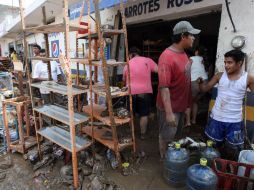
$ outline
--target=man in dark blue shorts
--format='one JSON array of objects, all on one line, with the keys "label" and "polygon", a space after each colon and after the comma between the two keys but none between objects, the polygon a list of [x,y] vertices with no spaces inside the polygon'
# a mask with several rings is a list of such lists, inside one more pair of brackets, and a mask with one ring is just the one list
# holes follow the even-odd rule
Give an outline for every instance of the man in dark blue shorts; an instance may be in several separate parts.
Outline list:
[{"label": "man in dark blue shorts", "polygon": [[216,99],[215,104],[211,112],[209,121],[207,126],[205,130],[207,137],[217,142],[217,144],[221,145],[225,142],[225,151],[221,152],[226,154],[225,156],[229,159],[237,159],[239,151],[243,148],[244,140],[244,127],[242,115],[242,107],[244,98],[246,93],[246,89],[249,88],[254,94],[254,77],[250,75],[242,70],[242,66],[244,61],[245,55],[242,51],[238,50],[232,50],[224,54],[225,72],[216,74],[206,85],[201,78],[199,86],[201,91],[205,92],[213,88],[218,82],[218,94]]}]

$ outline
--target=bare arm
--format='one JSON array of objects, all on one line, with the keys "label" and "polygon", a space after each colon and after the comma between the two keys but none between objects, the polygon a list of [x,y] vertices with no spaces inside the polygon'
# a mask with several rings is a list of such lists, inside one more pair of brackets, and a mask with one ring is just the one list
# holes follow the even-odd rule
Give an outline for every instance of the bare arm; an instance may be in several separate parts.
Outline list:
[{"label": "bare arm", "polygon": [[206,84],[205,85],[202,79],[199,81],[199,88],[201,92],[206,92],[212,89],[219,81],[223,73],[216,73],[218,74],[214,75],[212,79]]},{"label": "bare arm", "polygon": [[248,86],[253,94],[254,94],[254,77],[252,75],[248,75]]},{"label": "bare arm", "polygon": [[172,110],[170,95],[170,92],[168,88],[162,88],[160,89],[161,93],[161,96],[164,107],[166,114],[166,121],[170,123],[172,126],[176,126],[175,116]]},{"label": "bare arm", "polygon": [[168,88],[162,88],[160,89],[161,93],[162,100],[165,110],[165,112],[171,114],[173,113],[171,104],[170,93]]}]

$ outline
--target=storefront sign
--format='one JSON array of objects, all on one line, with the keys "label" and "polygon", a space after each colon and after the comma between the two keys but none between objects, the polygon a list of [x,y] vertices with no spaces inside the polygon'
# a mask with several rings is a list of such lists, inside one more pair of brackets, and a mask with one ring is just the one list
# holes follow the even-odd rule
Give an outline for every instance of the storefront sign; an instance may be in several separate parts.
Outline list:
[{"label": "storefront sign", "polygon": [[[125,14],[127,18],[132,17],[138,16],[159,11],[161,9],[165,9],[165,1],[163,0],[147,0],[136,4],[134,4],[125,8]],[[197,3],[202,1],[204,0],[167,0],[166,8],[168,9],[176,7],[180,7],[188,5],[192,3]]]},{"label": "storefront sign", "polygon": [[125,15],[127,18],[130,17],[141,15],[149,13],[158,11],[160,8],[160,0],[148,0],[150,1],[146,1],[130,6],[125,8]]},{"label": "storefront sign", "polygon": [[193,3],[201,2],[203,0],[168,0],[167,4],[167,8],[180,7],[184,5],[187,5]]}]

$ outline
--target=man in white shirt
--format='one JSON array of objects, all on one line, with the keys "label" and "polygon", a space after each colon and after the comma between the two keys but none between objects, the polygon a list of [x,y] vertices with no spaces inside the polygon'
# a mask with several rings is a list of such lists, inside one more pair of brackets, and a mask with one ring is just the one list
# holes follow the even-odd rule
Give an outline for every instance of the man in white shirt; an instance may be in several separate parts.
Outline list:
[{"label": "man in white shirt", "polygon": [[210,90],[217,84],[217,95],[214,106],[211,111],[209,120],[207,125],[205,129],[205,133],[208,138],[215,141],[217,146],[220,150],[223,157],[230,160],[237,160],[239,152],[244,148],[244,141],[245,137],[243,117],[243,102],[246,95],[246,89],[249,88],[254,95],[254,77],[246,72],[242,68],[244,63],[245,55],[241,50],[232,50],[224,54],[225,71],[223,73],[219,73],[215,74],[213,78],[206,84],[203,83],[203,79],[199,77],[199,87],[201,92],[206,92]]},{"label": "man in white shirt", "polygon": [[[48,74],[48,67],[47,63],[43,62],[44,61],[40,61],[38,62],[37,62],[34,68],[33,77],[32,75],[33,81],[33,82],[46,81],[47,81],[49,77]],[[50,63],[51,67],[51,73],[53,81],[57,81],[61,80],[61,72],[59,67],[57,63],[56,62],[52,62]],[[44,101],[44,104],[48,104],[50,101],[50,92],[42,88],[40,90],[41,96]],[[45,56],[45,51],[46,50],[42,49],[40,51],[40,56],[43,57]]]}]

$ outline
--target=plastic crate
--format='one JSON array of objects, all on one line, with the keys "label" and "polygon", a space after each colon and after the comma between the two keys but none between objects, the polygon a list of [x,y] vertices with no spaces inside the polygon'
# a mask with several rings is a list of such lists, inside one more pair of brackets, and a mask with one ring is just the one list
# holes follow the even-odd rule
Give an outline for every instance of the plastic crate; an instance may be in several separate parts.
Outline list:
[{"label": "plastic crate", "polygon": [[[212,167],[218,177],[218,181],[217,190],[254,190],[254,179],[250,179],[250,175],[252,168],[254,171],[254,165],[246,164],[233,161],[217,158],[215,159],[214,159]],[[244,176],[239,176],[237,175],[240,168],[241,170],[245,169]]]}]

